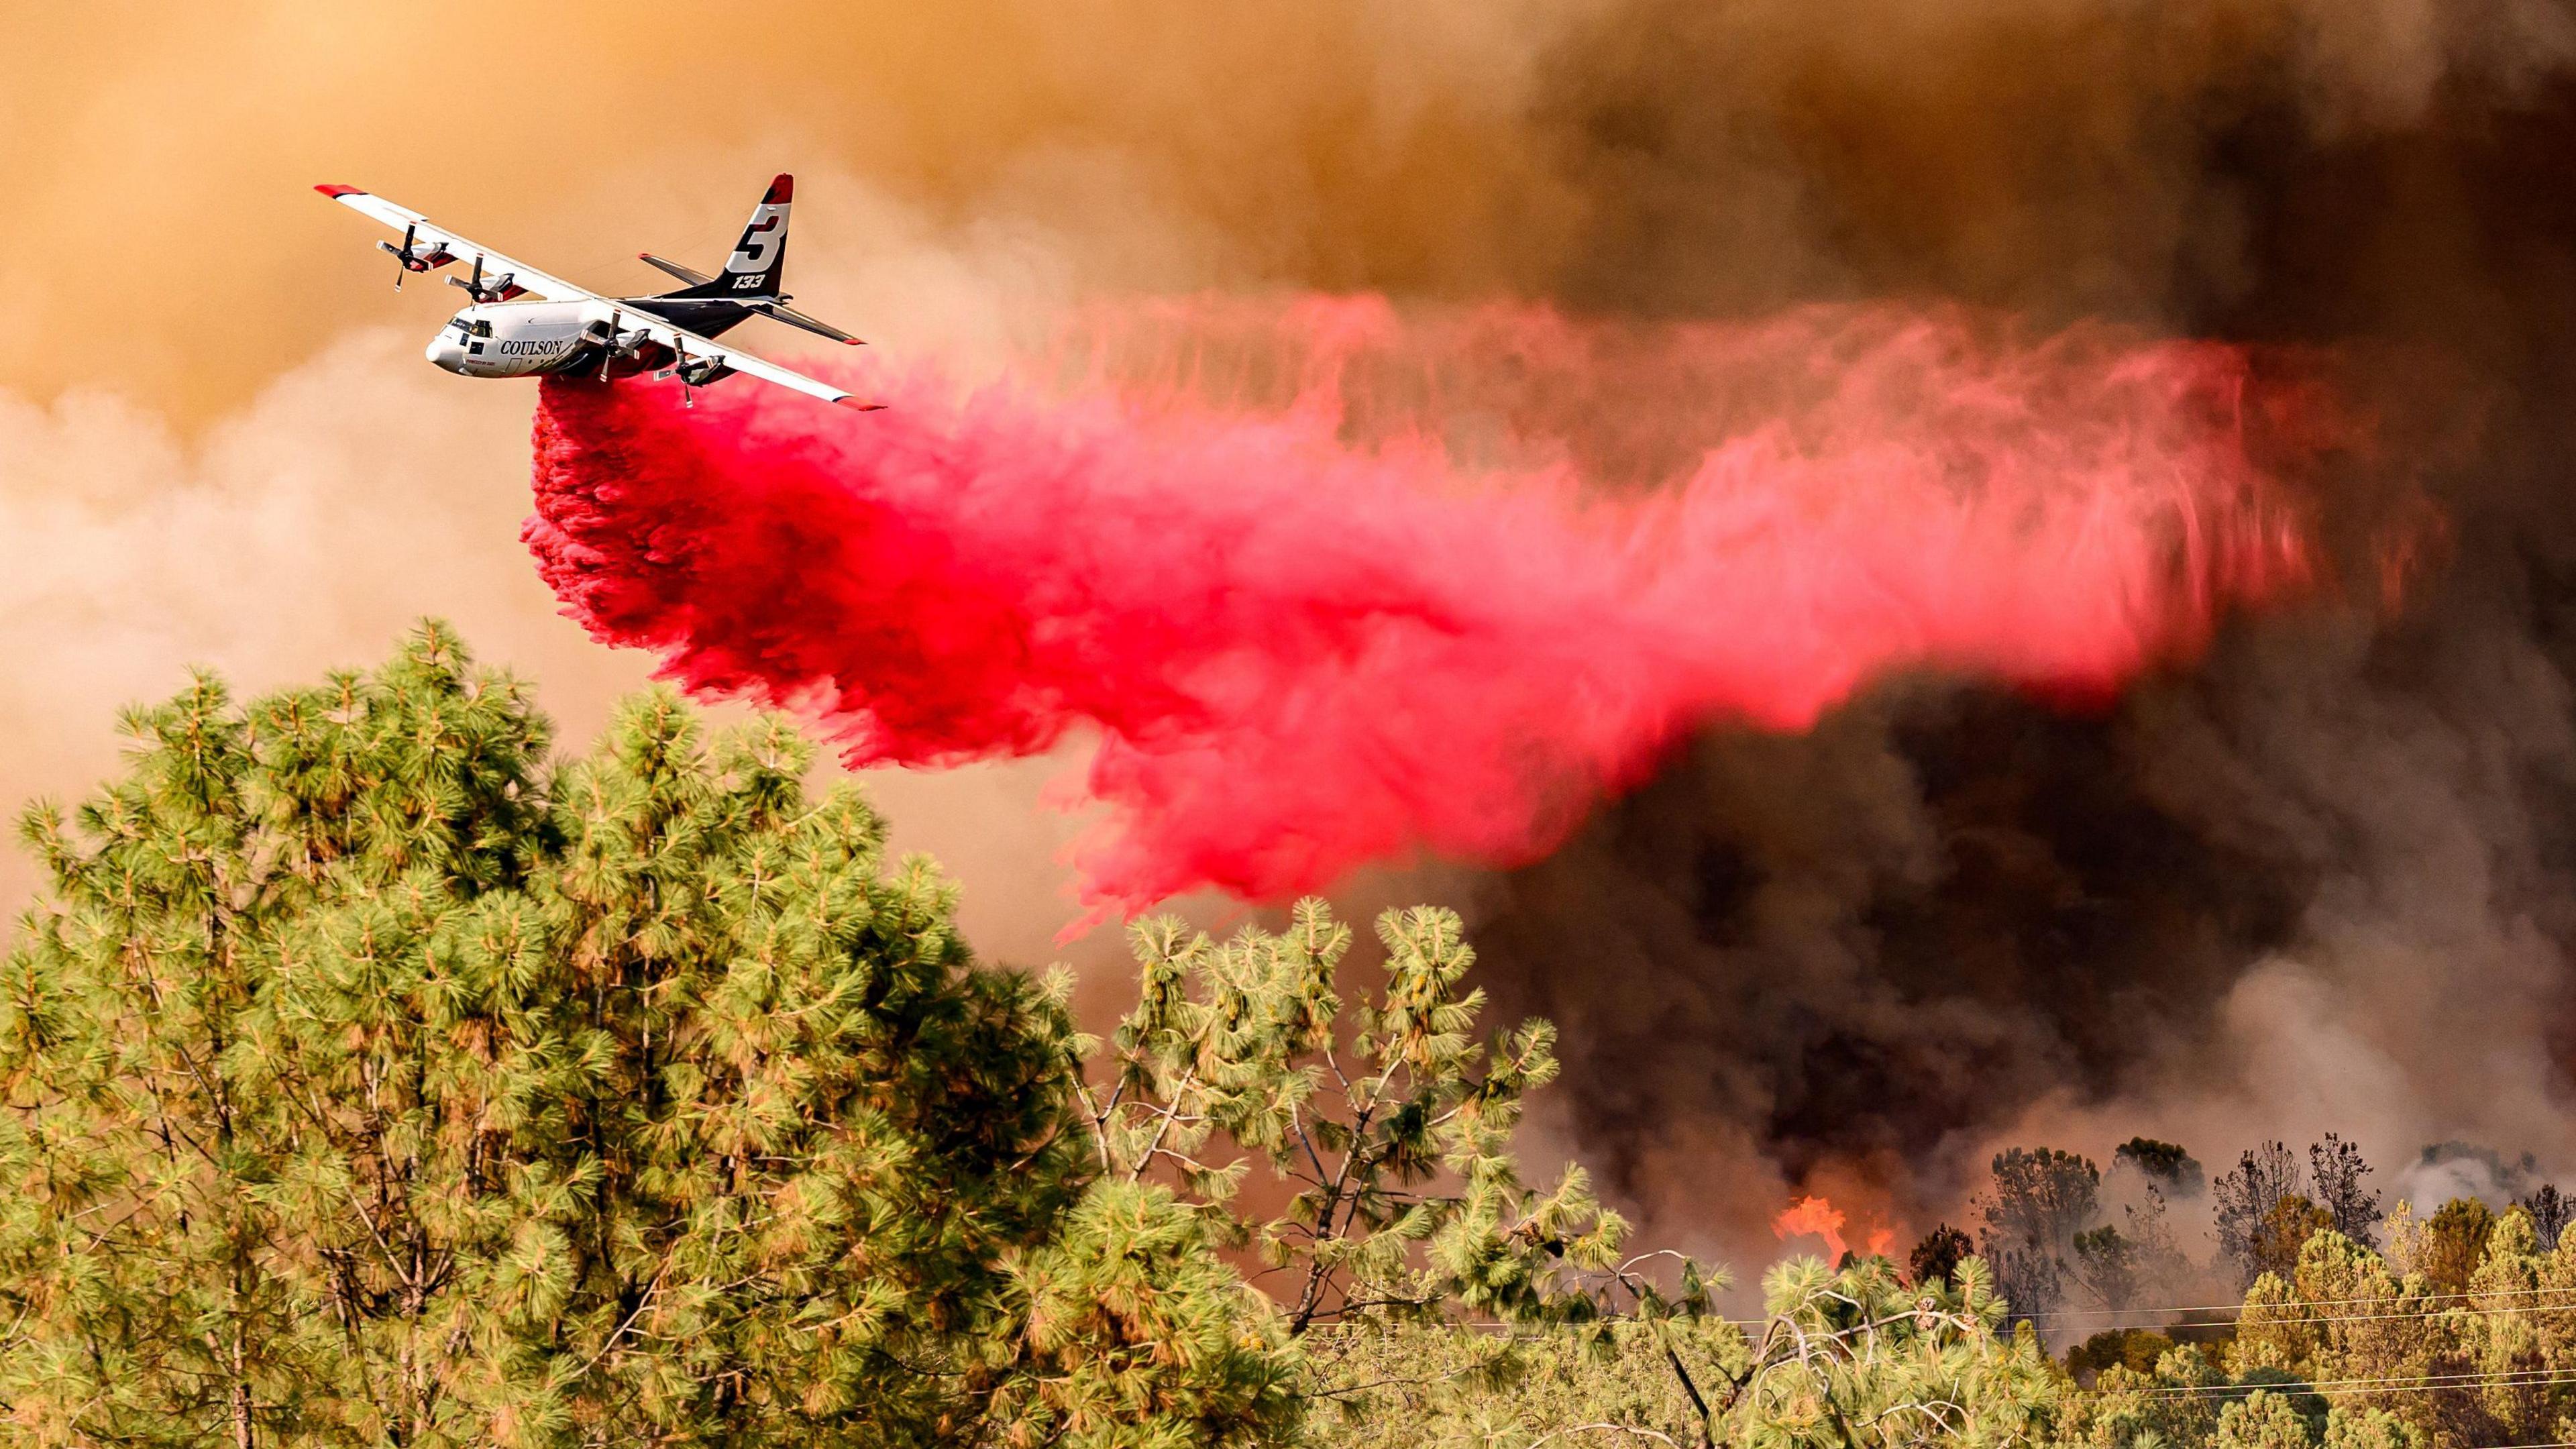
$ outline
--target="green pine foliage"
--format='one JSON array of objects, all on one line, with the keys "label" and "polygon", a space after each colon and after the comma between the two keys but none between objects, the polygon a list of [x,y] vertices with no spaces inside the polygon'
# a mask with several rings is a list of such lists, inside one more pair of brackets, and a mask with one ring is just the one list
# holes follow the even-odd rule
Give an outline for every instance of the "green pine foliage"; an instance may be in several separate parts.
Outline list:
[{"label": "green pine foliage", "polygon": [[[1139,1001],[1112,1039],[1106,1080],[1085,1086],[1083,1100],[1102,1159],[1130,1182],[1169,1176],[1227,1238],[1252,1244],[1294,1333],[1356,1317],[1431,1319],[1449,1312],[1522,1324],[1596,1318],[1606,1293],[1640,1281],[1618,1257],[1627,1225],[1597,1203],[1579,1166],[1542,1190],[1524,1183],[1510,1143],[1526,1094],[1554,1079],[1553,1028],[1535,1020],[1486,1041],[1475,1034],[1484,994],[1464,983],[1475,958],[1455,913],[1432,908],[1385,912],[1376,923],[1382,958],[1373,987],[1347,1001],[1339,971],[1352,937],[1318,899],[1299,902],[1284,933],[1247,928],[1221,944],[1171,918],[1141,922],[1132,933],[1140,968]],[[1236,1212],[1237,1191],[1255,1168],[1267,1174],[1278,1211]],[[1685,1297],[1704,1307],[1697,1267],[1684,1264]]]},{"label": "green pine foliage", "polygon": [[2219,1410],[2213,1441],[2214,1449],[2309,1449],[2316,1441],[2316,1430],[2309,1420],[2298,1412],[2289,1398],[2274,1390],[2257,1390],[2245,1398],[2233,1400]]},{"label": "green pine foliage", "polygon": [[1775,1449],[1846,1449],[1855,1443],[1888,1446],[2044,1444],[2055,1433],[2064,1383],[2026,1325],[2007,1335],[2008,1305],[1996,1295],[1987,1265],[1973,1257],[1957,1265],[1951,1284],[1909,1284],[1885,1257],[1870,1257],[1836,1271],[1809,1257],[1774,1266],[1764,1281],[1767,1320],[1747,1359],[1714,1405],[1735,1430],[1721,1439]]},{"label": "green pine foliage", "polygon": [[1864,1258],[1835,1269],[1810,1258],[1780,1264],[1765,1278],[1765,1318],[1748,1327],[1709,1317],[1663,1322],[1633,1317],[1592,1334],[1561,1327],[1524,1331],[1515,1374],[1499,1384],[1482,1371],[1491,1356],[1479,1334],[1456,1327],[1411,1325],[1336,1330],[1314,1348],[1314,1364],[1330,1383],[1319,1395],[1343,1411],[1316,1419],[1319,1437],[1334,1447],[1401,1443],[1431,1449],[1533,1449],[1545,1443],[1756,1446],[1760,1449],[1903,1449],[1941,1445],[2038,1446],[2054,1444],[2072,1385],[2053,1368],[2028,1330],[2010,1334],[1982,1260],[1962,1262],[1957,1283],[1915,1287],[1885,1258]]},{"label": "green pine foliage", "polygon": [[1172,1449],[1263,1437],[1291,1426],[1301,1411],[1295,1358],[1287,1353],[1278,1319],[1252,1298],[1239,1275],[1215,1256],[1205,1217],[1182,1206],[1164,1188],[1109,1179],[1093,1185],[1055,1240],[1022,1263],[1013,1278],[1015,1321],[1025,1328],[1000,1345],[1009,1356],[999,1400],[986,1418],[1001,1429],[991,1440],[1018,1449]]},{"label": "green pine foliage", "polygon": [[1742,1331],[1721,1321],[1703,1318],[1686,1325],[1651,1325],[1636,1320],[1607,1324],[1603,1332],[1587,1334],[1561,1328],[1525,1331],[1513,1337],[1506,1371],[1497,1374],[1496,1333],[1447,1323],[1357,1323],[1316,1330],[1304,1345],[1316,1385],[1309,1432],[1319,1449],[1371,1449],[1386,1444],[1421,1449],[1523,1449],[1541,1442],[1622,1447],[1699,1445],[1699,1416],[1663,1354],[1671,1341],[1696,1365],[1743,1354]]},{"label": "green pine foliage", "polygon": [[[28,1446],[849,1446],[853,1449],[1199,1449],[1396,1444],[1511,1449],[1582,1443],[1765,1448],[2424,1449],[2576,1439],[2576,1236],[2464,1200],[2422,1219],[2380,1214],[2344,1172],[2334,1214],[2289,1189],[2286,1149],[2248,1157],[2226,1217],[2255,1279],[2224,1330],[2109,1328],[2052,1364],[1959,1232],[1937,1232],[1909,1274],[1882,1256],[1775,1266],[1752,1322],[1718,1316],[1722,1278],[1673,1253],[1635,1253],[1578,1168],[1532,1186],[1512,1147],[1527,1099],[1557,1071],[1546,1022],[1486,1034],[1459,918],[1431,908],[1386,913],[1365,983],[1343,980],[1352,934],[1318,902],[1221,942],[1164,920],[1137,927],[1138,1003],[1105,1044],[1074,1031],[1064,980],[978,966],[953,927],[953,892],[927,860],[887,861],[883,826],[851,786],[809,793],[810,749],[773,717],[714,732],[667,690],[629,700],[593,753],[560,759],[526,690],[429,625],[384,666],[241,704],[213,677],[125,718],[126,768],[77,809],[32,808],[22,832],[51,875],[0,965],[0,1432]],[[2161,1238],[2092,1227],[2090,1163],[2020,1154],[2057,1174],[1988,1214],[2001,1246],[2123,1301],[2130,1262]]]},{"label": "green pine foliage", "polygon": [[713,734],[667,690],[629,701],[594,754],[557,762],[526,690],[429,626],[382,668],[239,705],[212,676],[122,722],[132,744],[123,775],[74,811],[38,806],[24,821],[52,888],[25,919],[0,981],[0,1392],[13,1440],[31,1445],[1224,1444],[1272,1433],[1292,1411],[1279,1335],[1187,1213],[1157,1193],[1104,1183],[1072,1099],[1076,1040],[1057,988],[973,963],[952,924],[952,891],[923,859],[888,867],[881,824],[850,786],[808,796],[809,748],[774,718]]}]

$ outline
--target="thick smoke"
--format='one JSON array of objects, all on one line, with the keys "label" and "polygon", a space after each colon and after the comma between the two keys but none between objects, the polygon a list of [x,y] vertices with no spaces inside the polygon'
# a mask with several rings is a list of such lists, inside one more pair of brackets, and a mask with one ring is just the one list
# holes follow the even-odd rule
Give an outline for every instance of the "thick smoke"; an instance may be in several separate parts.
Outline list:
[{"label": "thick smoke", "polygon": [[[2335,347],[2386,429],[2382,458],[2432,491],[2443,534],[2393,621],[2326,604],[2234,627],[2206,667],[2149,681],[2103,718],[2069,718],[1993,692],[1904,684],[1879,691],[1802,738],[1718,733],[1544,864],[1491,882],[1483,904],[1487,978],[1508,1008],[1547,1013],[1567,1029],[1568,1140],[1662,1224],[1747,1240],[1790,1189],[1826,1189],[1920,1229],[1957,1212],[1992,1150],[2014,1140],[2104,1152],[2137,1131],[2182,1140],[2215,1164],[2265,1137],[2359,1136],[2398,1193],[2433,1190],[2425,1173],[2391,1179],[2423,1144],[2465,1136],[2569,1170],[2572,781],[2568,388],[2576,379],[2576,98],[2561,75],[2570,28],[2559,6],[1903,6],[1888,26],[1832,35],[1765,7],[1667,7],[1668,27],[1613,27],[1561,71],[1549,115],[1601,204],[1605,247],[1569,286],[1609,303],[1675,309],[1752,306],[1762,297],[1925,289],[2029,310],[2148,318],[2181,333]],[[1783,270],[1751,279],[1713,263],[1745,254],[1748,225]],[[2349,501],[2380,497],[2390,474],[2360,469]]]}]

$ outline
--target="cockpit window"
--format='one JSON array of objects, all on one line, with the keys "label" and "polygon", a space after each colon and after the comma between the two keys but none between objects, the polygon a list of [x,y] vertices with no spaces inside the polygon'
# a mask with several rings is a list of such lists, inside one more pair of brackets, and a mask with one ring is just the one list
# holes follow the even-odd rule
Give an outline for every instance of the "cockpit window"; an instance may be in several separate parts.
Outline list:
[{"label": "cockpit window", "polygon": [[488,338],[493,336],[493,324],[487,320],[479,320],[470,324],[470,331],[473,336]]}]

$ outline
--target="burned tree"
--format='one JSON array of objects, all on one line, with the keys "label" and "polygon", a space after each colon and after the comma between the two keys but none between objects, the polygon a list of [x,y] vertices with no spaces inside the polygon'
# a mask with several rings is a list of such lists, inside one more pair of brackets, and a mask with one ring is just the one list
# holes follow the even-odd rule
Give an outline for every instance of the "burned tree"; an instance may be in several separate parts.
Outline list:
[{"label": "burned tree", "polygon": [[2322,1142],[2310,1146],[2309,1155],[2314,1201],[2331,1219],[2334,1230],[2360,1244],[2376,1246],[2377,1228],[2384,1216],[2377,1190],[2364,1190],[2360,1180],[2372,1171],[2353,1143],[2329,1132]]}]

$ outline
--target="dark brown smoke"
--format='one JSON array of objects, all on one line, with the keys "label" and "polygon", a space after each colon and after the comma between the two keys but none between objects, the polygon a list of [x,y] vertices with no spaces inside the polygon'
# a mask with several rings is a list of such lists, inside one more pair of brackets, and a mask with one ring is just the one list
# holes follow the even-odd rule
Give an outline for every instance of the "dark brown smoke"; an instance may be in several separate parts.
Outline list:
[{"label": "dark brown smoke", "polygon": [[1552,284],[1593,306],[1688,312],[1758,308],[1788,297],[1937,293],[2049,316],[2098,315],[2331,355],[2381,432],[2340,483],[2346,520],[2427,506],[2411,555],[2352,558],[2403,600],[2384,616],[2356,597],[2237,627],[2203,668],[2152,682],[2100,717],[2069,718],[2002,694],[1919,679],[1885,689],[1807,737],[1709,736],[1548,863],[1490,882],[1482,913],[1487,980],[1507,1008],[1551,1015],[1565,1030],[1569,1144],[1661,1224],[1744,1242],[1789,1187],[1836,1190],[1921,1229],[1952,1214],[1997,1145],[2027,1138],[2094,1154],[2137,1131],[2178,1138],[2216,1162],[2267,1136],[2356,1135],[2391,1168],[2451,1136],[2576,1163],[2564,1110],[2576,1048],[2568,956],[2576,927],[2576,739],[2569,682],[2575,658],[2576,93],[2563,72],[2570,12],[2543,5],[1903,4],[1828,27],[1803,6],[1646,4],[1626,7],[1554,57],[1537,122],[1590,227]]}]

